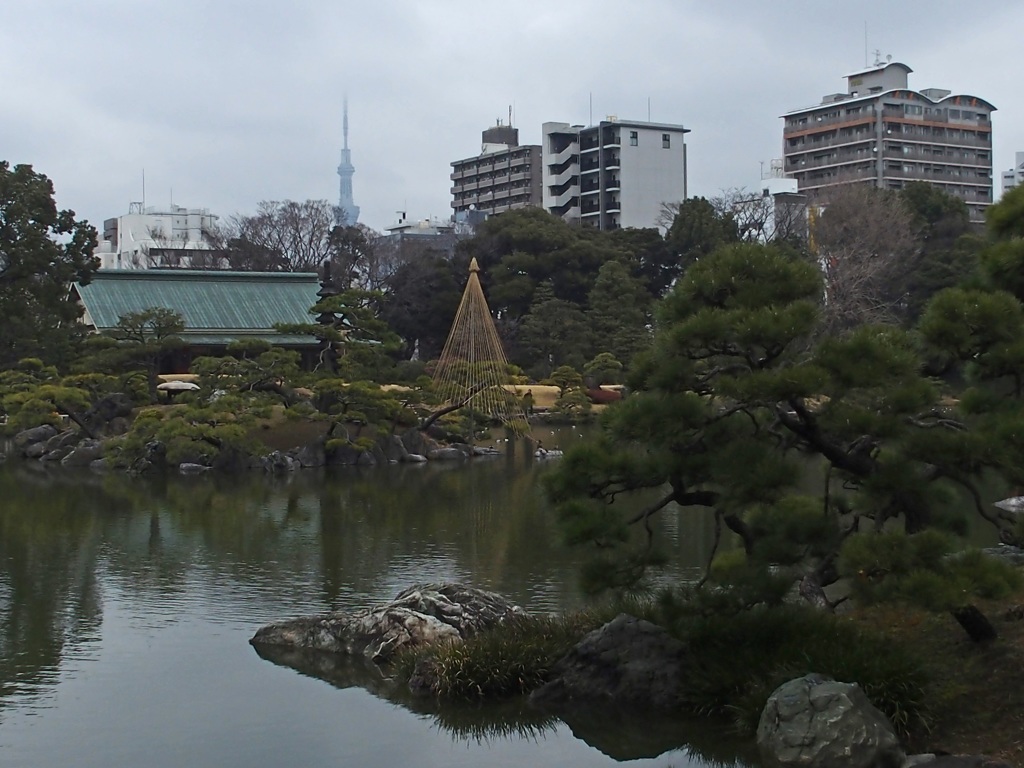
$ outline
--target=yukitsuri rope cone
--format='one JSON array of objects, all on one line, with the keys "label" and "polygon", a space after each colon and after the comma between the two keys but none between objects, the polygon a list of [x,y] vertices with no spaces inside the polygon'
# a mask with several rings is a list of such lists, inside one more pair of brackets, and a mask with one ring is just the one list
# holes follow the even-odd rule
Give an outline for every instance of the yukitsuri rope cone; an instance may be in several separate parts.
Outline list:
[{"label": "yukitsuri rope cone", "polygon": [[511,381],[506,358],[479,281],[479,267],[475,258],[470,263],[468,280],[448,338],[436,367],[433,378],[438,393],[448,405],[466,404],[474,413],[500,423],[517,434],[528,433],[528,422],[521,400],[508,385]]}]

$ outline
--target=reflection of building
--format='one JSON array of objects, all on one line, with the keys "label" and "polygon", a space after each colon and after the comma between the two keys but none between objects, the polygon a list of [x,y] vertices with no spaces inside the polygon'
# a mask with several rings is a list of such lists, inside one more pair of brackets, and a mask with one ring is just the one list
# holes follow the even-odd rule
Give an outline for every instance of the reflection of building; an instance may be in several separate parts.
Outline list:
[{"label": "reflection of building", "polygon": [[101,269],[144,269],[158,267],[208,266],[219,261],[220,254],[213,242],[218,218],[206,209],[189,209],[171,204],[168,208],[148,207],[144,209],[142,203],[130,203],[129,214],[105,220],[102,239],[96,253],[101,260]]},{"label": "reflection of building", "polygon": [[452,162],[452,206],[455,217],[462,219],[468,212],[476,211],[484,215],[499,213],[509,209],[541,205],[540,145],[519,145],[517,128],[499,123],[483,132],[481,152],[478,156]]},{"label": "reflection of building", "polygon": [[1014,167],[1006,171],[1001,174],[1002,186],[1002,192],[1004,193],[1018,186],[1024,184],[1024,152],[1016,152]]},{"label": "reflection of building", "polygon": [[545,210],[566,220],[606,230],[628,227],[655,227],[663,204],[682,201],[687,194],[685,134],[690,131],[680,125],[630,121],[610,117],[597,125],[586,127],[554,122],[544,123],[542,131],[543,203]]},{"label": "reflection of building", "polygon": [[819,105],[790,112],[784,116],[785,174],[797,180],[801,191],[813,197],[823,189],[844,183],[869,183],[884,189],[901,189],[908,181],[926,181],[965,201],[973,221],[983,221],[985,209],[992,203],[992,140],[990,116],[996,107],[980,98],[932,88],[919,92],[908,89],[909,66],[894,62],[882,65],[879,61],[873,68],[848,75],[848,92],[826,96]]}]

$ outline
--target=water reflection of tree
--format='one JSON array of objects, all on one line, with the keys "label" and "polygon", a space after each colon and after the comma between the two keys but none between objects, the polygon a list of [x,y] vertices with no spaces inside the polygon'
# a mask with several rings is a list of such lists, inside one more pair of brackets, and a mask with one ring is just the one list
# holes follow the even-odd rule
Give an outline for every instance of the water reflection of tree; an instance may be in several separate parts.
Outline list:
[{"label": "water reflection of tree", "polygon": [[100,539],[95,519],[81,485],[54,483],[50,477],[33,473],[6,471],[0,475],[0,499],[29,498],[30,505],[0,504],[0,710],[12,695],[36,695],[55,681],[56,671],[67,646],[94,638],[102,616],[95,569]]},{"label": "water reflection of tree", "polygon": [[535,567],[560,569],[557,579],[562,585],[571,585],[575,576],[571,566],[563,567],[561,540],[547,511],[534,472],[517,468],[507,469],[500,459],[437,467],[394,467],[328,476],[320,495],[320,520],[325,600],[332,606],[343,603],[347,594],[371,591],[404,565],[416,564],[429,574],[472,574],[475,584],[506,592],[518,599],[529,590]]}]

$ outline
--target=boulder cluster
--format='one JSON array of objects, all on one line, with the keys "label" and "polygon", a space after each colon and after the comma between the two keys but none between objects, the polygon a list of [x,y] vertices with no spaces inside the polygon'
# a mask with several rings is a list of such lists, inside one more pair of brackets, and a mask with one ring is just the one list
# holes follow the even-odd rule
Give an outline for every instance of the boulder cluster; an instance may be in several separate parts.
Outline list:
[{"label": "boulder cluster", "polygon": [[[982,756],[905,755],[893,726],[856,685],[812,674],[784,683],[771,694],[763,710],[757,731],[757,741],[764,765],[776,768],[1011,768],[1008,764]],[[296,618],[261,627],[250,641],[254,646],[320,651],[360,657],[384,664],[400,649],[459,642],[524,612],[498,594],[458,584],[418,584],[398,594],[391,602],[353,613],[336,613]],[[531,693],[530,702],[542,708],[562,711],[571,706],[596,706],[636,710],[676,711],[681,707],[687,666],[687,647],[660,627],[630,615],[623,614],[585,636],[554,668],[549,682]],[[414,676],[409,688],[420,694],[432,688]]]}]

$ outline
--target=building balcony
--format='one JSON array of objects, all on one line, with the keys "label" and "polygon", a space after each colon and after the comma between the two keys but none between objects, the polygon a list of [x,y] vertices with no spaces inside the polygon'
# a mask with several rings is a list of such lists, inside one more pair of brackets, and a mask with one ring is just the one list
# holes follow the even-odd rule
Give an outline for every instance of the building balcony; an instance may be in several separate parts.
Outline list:
[{"label": "building balcony", "polygon": [[903,179],[940,182],[941,183],[991,188],[993,183],[992,177],[980,177],[968,174],[962,175],[955,175],[938,171],[917,169],[909,170],[884,168],[882,174],[883,178]]},{"label": "building balcony", "polygon": [[925,151],[919,147],[914,147],[913,151],[907,152],[900,149],[886,149],[883,153],[883,159],[890,161],[905,161],[909,160],[936,165],[940,165],[986,169],[992,169],[992,163],[991,159],[969,158],[941,155]]},{"label": "building balcony", "polygon": [[842,155],[833,158],[813,159],[802,158],[798,160],[792,160],[786,157],[785,169],[786,173],[795,173],[804,172],[820,168],[836,166],[848,166],[863,163],[869,163],[873,165],[876,157],[875,153],[862,153],[864,154]]},{"label": "building balcony", "polygon": [[810,117],[806,123],[797,125],[792,125],[787,121],[784,127],[784,136],[795,135],[818,132],[824,129],[833,129],[845,126],[869,125],[875,122],[876,116],[874,112],[848,116],[842,115],[835,117],[818,119]]}]

